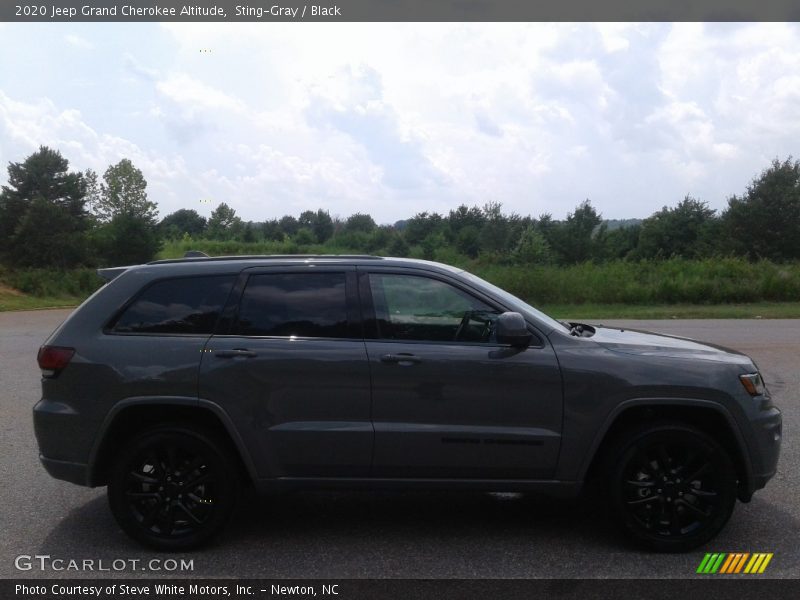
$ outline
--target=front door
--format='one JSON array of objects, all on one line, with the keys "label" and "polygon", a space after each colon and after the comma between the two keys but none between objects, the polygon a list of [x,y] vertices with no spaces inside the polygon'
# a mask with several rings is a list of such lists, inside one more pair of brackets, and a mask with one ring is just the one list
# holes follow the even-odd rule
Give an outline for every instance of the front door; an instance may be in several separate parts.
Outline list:
[{"label": "front door", "polygon": [[375,268],[361,274],[360,291],[371,325],[366,343],[372,378],[372,418],[376,436],[372,476],[382,478],[430,478],[543,479],[553,476],[560,446],[562,415],[562,381],[554,352],[544,336],[536,334],[530,347],[520,350],[496,343],[492,325],[503,309],[487,298],[449,278],[420,271]]}]

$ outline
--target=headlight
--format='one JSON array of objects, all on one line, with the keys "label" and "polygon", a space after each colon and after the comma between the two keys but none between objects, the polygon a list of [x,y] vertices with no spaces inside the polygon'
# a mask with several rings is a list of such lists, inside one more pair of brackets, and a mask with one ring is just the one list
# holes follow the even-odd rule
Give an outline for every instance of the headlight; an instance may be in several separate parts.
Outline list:
[{"label": "headlight", "polygon": [[765,387],[762,379],[759,373],[755,373],[743,374],[738,377],[748,393],[752,396],[759,396],[765,394]]}]

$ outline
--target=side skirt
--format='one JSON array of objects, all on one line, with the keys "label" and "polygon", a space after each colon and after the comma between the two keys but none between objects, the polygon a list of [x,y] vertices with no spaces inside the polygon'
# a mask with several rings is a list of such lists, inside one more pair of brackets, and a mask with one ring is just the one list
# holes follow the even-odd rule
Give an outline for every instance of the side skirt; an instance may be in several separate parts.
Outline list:
[{"label": "side skirt", "polygon": [[499,492],[533,492],[560,498],[574,498],[580,494],[582,487],[581,482],[544,480],[499,480],[445,479],[383,479],[361,478],[308,478],[286,477],[274,479],[261,479],[255,482],[255,488],[259,493],[268,494],[304,490],[348,490],[359,491],[382,490],[407,491],[426,491],[430,490],[445,491]]}]

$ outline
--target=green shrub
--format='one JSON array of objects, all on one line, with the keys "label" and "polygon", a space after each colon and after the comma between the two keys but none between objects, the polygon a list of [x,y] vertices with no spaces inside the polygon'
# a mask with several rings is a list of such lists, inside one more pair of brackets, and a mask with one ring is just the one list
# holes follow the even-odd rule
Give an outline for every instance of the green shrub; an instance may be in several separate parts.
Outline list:
[{"label": "green shrub", "polygon": [[706,304],[741,303],[765,301],[800,301],[800,263],[778,265],[765,261],[754,263],[734,258],[696,260],[674,259],[662,261],[644,261],[636,262],[614,261],[602,264],[584,263],[567,267],[547,266],[513,266],[477,263],[467,270],[533,303],[546,304],[618,303],[627,304],[671,304],[675,303]]},{"label": "green shrub", "polygon": [[10,286],[30,295],[38,297],[87,297],[102,285],[103,281],[93,269],[79,269],[64,271],[45,269],[31,269],[22,271],[16,271],[7,273],[4,278]]},{"label": "green shrub", "polygon": [[[450,246],[423,243],[409,248],[401,237],[396,237],[387,248],[375,251],[392,255],[402,254],[415,258],[427,258],[466,269],[534,304],[618,304],[645,305],[686,303],[691,304],[711,304],[765,302],[800,302],[800,263],[776,264],[768,261],[752,262],[738,258],[681,259],[628,261],[616,260],[598,264],[589,262],[568,266],[548,264],[513,264],[499,256],[484,253],[477,259],[472,259]],[[367,237],[357,236],[333,238],[326,244],[299,245],[291,241],[265,241],[253,243],[185,239],[167,242],[159,257],[164,258],[180,257],[188,250],[200,250],[212,256],[229,254],[362,253],[369,247]]]}]

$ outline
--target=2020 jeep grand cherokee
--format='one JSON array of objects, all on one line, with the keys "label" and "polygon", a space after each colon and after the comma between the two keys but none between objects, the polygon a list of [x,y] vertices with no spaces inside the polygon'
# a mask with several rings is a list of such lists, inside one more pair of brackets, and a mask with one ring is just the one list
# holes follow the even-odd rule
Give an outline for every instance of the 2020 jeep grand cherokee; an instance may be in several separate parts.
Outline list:
[{"label": "2020 jeep grand cherokee", "polygon": [[261,492],[314,487],[452,488],[494,491],[535,491],[574,497],[591,477],[597,481],[615,520],[629,535],[653,550],[686,551],[711,539],[729,519],[737,497],[744,502],[775,473],[781,437],[781,413],[773,404],[754,363],[743,354],[681,338],[556,321],[502,290],[464,271],[432,262],[362,256],[192,257],[99,271],[109,280],[53,333],[39,352],[43,394],[33,414],[43,464],[52,476],[86,486],[108,485],[109,506],[121,527],[137,541],[162,549],[183,549],[198,545],[220,531],[234,510],[239,487],[249,481]]}]

